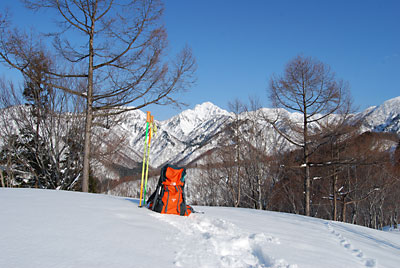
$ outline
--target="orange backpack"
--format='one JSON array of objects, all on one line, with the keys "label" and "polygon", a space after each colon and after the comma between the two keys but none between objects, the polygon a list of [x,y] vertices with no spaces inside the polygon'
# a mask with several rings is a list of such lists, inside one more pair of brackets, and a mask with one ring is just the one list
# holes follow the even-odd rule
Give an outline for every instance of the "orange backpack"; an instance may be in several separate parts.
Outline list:
[{"label": "orange backpack", "polygon": [[161,174],[155,191],[149,198],[147,202],[149,209],[164,214],[174,214],[183,216],[187,216],[193,211],[192,207],[186,204],[184,191],[186,170],[185,168],[167,164],[161,170]]}]

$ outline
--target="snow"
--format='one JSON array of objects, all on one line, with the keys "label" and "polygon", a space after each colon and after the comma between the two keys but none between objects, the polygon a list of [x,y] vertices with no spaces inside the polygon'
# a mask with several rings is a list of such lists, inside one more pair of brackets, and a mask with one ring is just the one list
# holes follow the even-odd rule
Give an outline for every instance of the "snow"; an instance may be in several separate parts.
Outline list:
[{"label": "snow", "polygon": [[364,112],[360,113],[358,117],[362,117],[364,121],[363,122],[362,131],[366,131],[370,130],[382,132],[390,132],[399,133],[400,129],[399,121],[400,109],[400,96],[393,98],[388,100],[378,106],[367,109]]},{"label": "snow", "polygon": [[192,109],[188,109],[183,111],[179,114],[165,121],[163,121],[161,125],[167,130],[180,139],[186,140],[188,137],[194,129],[203,123],[216,118],[217,117],[229,117],[232,115],[230,113],[209,102],[205,102],[197,105]]},{"label": "snow", "polygon": [[289,214],[245,209],[217,207],[194,207],[202,213],[192,214],[188,217],[158,214],[147,209],[138,207],[138,200],[104,195],[48,190],[0,188],[0,202],[2,206],[0,213],[0,267],[175,267],[288,267],[292,268],[309,267],[398,267],[400,259],[400,233],[396,231],[385,232],[354,225]]}]

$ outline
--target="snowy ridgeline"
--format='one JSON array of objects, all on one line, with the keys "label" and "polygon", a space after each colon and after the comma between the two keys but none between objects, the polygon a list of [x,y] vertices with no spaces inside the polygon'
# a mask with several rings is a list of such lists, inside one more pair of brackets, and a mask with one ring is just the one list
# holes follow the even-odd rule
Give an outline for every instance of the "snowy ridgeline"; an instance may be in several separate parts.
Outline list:
[{"label": "snowy ridgeline", "polygon": [[[234,114],[228,112],[209,102],[197,105],[192,109],[184,110],[179,114],[165,121],[156,121],[158,131],[156,136],[152,140],[150,156],[150,165],[155,168],[159,168],[166,163],[177,163],[184,165],[195,162],[201,164],[201,156],[222,144],[225,137],[224,128],[235,119]],[[129,167],[134,163],[140,163],[142,159],[145,136],[145,113],[141,111],[133,111],[126,114],[124,121],[112,130],[116,137],[125,137],[126,144],[118,151],[116,158],[120,159],[119,163],[124,166]],[[371,131],[400,133],[400,96],[387,101],[376,107],[371,107],[359,113],[353,115],[353,119],[361,119],[363,123],[361,127],[361,131]],[[264,142],[266,153],[273,153],[269,151],[277,144],[281,144],[279,150],[292,148],[263,118],[275,119],[278,112],[293,121],[301,121],[301,115],[297,113],[291,113],[282,109],[273,109],[263,108],[255,112],[242,113],[239,117],[243,122],[247,118],[258,118],[258,122],[262,129],[259,134]],[[105,170],[98,177],[105,177],[113,172]]]},{"label": "snowy ridgeline", "polygon": [[223,267],[275,267],[307,268],[370,267],[397,268],[400,261],[400,232],[396,231],[385,232],[354,225],[289,214],[256,210],[215,207],[194,207],[205,214],[192,214],[188,217],[158,214],[145,208],[138,208],[138,200],[109,196],[71,192],[29,189],[14,189],[0,188],[0,202],[2,206],[0,213],[0,267],[24,268],[29,267],[80,267],[84,268],[93,267]]}]

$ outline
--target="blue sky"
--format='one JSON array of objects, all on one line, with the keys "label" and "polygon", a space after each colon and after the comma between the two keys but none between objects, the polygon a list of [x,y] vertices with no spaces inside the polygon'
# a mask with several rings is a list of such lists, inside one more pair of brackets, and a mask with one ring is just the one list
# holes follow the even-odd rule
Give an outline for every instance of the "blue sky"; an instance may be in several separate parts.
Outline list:
[{"label": "blue sky", "polygon": [[[267,96],[268,83],[272,74],[281,74],[286,64],[298,54],[313,57],[331,66],[337,77],[349,82],[355,106],[360,110],[379,104],[386,100],[400,95],[400,1],[370,0],[337,1],[255,0],[167,0],[165,4],[164,21],[168,32],[171,57],[186,45],[191,46],[198,65],[196,85],[179,99],[187,103],[189,109],[207,100],[227,110],[229,102],[238,99],[247,102],[249,96],[258,98],[263,106],[269,107]],[[23,11],[15,11],[15,0],[3,0],[0,4],[1,9],[8,5],[14,18],[20,18],[21,22],[29,23],[28,20],[36,20],[34,15],[25,15]],[[164,120],[180,112],[172,107],[149,107],[156,119]]]}]

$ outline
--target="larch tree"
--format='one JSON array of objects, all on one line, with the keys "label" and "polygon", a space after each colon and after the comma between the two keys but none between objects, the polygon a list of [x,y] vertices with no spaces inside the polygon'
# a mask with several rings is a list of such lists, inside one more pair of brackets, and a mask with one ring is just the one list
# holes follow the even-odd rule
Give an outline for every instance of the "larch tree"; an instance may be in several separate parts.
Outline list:
[{"label": "larch tree", "polygon": [[[273,107],[278,108],[283,108],[289,111],[299,113],[301,117],[300,123],[289,118],[283,113],[278,112],[276,118],[269,120],[273,127],[288,141],[292,144],[302,149],[302,162],[300,167],[304,168],[304,214],[310,216],[311,193],[310,162],[310,155],[320,146],[322,125],[331,115],[349,110],[350,102],[347,83],[341,80],[336,78],[334,73],[330,70],[329,66],[311,57],[297,56],[288,63],[282,75],[276,75],[272,76],[269,86],[269,99]],[[282,127],[286,130],[281,132]]]},{"label": "larch tree", "polygon": [[[172,60],[166,63],[167,33],[160,20],[163,13],[163,3],[159,0],[126,0],[122,1],[104,0],[24,0],[26,7],[35,11],[45,11],[56,17],[57,31],[34,37],[34,36],[11,28],[4,18],[0,23],[0,58],[9,66],[18,70],[27,77],[26,66],[30,65],[34,54],[43,53],[55,61],[51,69],[46,70],[47,86],[70,93],[84,100],[86,104],[86,112],[82,191],[87,192],[88,188],[91,152],[92,131],[96,118],[115,115],[134,109],[140,109],[151,104],[165,105],[170,104],[179,104],[176,97],[178,93],[188,89],[194,81],[195,61],[190,49],[186,47]],[[73,80],[74,88],[60,82],[66,79]],[[47,48],[45,44],[50,44],[52,38],[52,48]]]}]

